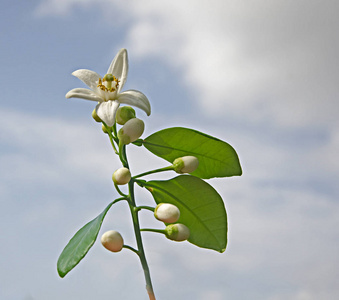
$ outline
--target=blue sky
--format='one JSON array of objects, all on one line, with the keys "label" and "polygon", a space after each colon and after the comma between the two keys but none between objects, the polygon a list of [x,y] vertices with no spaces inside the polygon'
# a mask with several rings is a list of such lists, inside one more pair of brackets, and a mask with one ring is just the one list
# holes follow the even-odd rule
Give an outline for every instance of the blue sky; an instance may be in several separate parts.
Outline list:
[{"label": "blue sky", "polygon": [[[138,89],[147,95],[153,105],[150,118],[141,111],[136,112],[146,123],[145,137],[158,130],[172,126],[190,127],[207,133],[231,143],[239,154],[244,173],[242,177],[209,180],[224,198],[229,220],[229,244],[226,252],[222,254],[194,247],[188,243],[173,243],[160,236],[145,234],[145,246],[158,299],[236,300],[251,299],[277,300],[284,299],[300,300],[335,299],[339,297],[338,242],[339,209],[337,180],[339,175],[338,90],[338,4],[334,1],[204,1],[182,1],[47,0],[43,1],[6,1],[1,8],[0,58],[1,116],[0,144],[1,175],[0,192],[1,217],[0,272],[0,299],[12,300],[90,299],[115,295],[123,299],[147,299],[141,267],[134,255],[127,250],[112,256],[98,242],[83,261],[64,279],[59,278],[56,271],[57,257],[72,235],[83,225],[98,214],[115,195],[112,187],[111,174],[121,165],[111,152],[108,141],[90,115],[94,107],[92,102],[79,99],[64,99],[67,90],[84,85],[70,74],[76,69],[85,68],[104,74],[117,51],[123,47],[128,49],[130,66],[126,89]],[[119,204],[112,208],[101,230],[119,229],[129,243],[134,244],[127,208]],[[130,150],[132,171],[136,173],[165,165],[138,147]],[[138,190],[139,202],[151,205],[153,201],[144,190]],[[159,226],[148,213],[141,215],[143,226]]]}]

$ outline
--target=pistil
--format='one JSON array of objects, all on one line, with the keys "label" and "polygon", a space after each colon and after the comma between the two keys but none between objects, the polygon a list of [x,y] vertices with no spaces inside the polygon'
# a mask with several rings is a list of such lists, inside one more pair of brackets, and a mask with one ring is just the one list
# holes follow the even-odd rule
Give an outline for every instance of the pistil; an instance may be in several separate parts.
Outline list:
[{"label": "pistil", "polygon": [[[111,74],[107,74],[102,78],[104,79],[99,78],[99,81],[97,87],[99,87],[102,91],[111,92],[115,92],[119,85],[119,79],[118,79],[114,76]],[[112,86],[112,84],[114,81],[114,86]],[[104,83],[105,81],[105,85]]]}]

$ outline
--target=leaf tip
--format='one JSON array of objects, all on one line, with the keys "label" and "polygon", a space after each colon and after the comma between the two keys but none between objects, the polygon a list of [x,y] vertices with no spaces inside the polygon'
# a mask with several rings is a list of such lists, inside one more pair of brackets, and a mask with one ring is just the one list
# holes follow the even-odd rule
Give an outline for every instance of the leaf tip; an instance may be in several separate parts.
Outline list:
[{"label": "leaf tip", "polygon": [[68,273],[61,270],[58,268],[57,269],[58,273],[61,278],[64,278],[66,275]]}]

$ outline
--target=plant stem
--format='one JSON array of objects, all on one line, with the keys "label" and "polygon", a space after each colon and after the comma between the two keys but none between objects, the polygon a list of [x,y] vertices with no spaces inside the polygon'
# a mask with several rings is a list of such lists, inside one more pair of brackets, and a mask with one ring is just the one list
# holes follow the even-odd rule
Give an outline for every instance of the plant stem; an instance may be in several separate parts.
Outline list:
[{"label": "plant stem", "polygon": [[134,210],[140,211],[142,209],[148,210],[154,212],[155,208],[154,207],[146,206],[139,206],[134,208],[136,209]]},{"label": "plant stem", "polygon": [[107,126],[104,122],[102,122],[106,129],[107,133],[109,136],[110,141],[113,148],[116,154],[118,154],[118,152],[115,146],[114,141],[114,137],[113,137],[111,128]]},{"label": "plant stem", "polygon": [[[128,184],[129,192],[129,197],[128,201],[130,210],[132,217],[134,230],[136,239],[139,258],[143,269],[146,283],[146,289],[148,293],[150,300],[156,300],[153,290],[150,273],[145,254],[142,241],[139,222],[138,213],[136,206],[134,194],[134,182],[133,177]],[[129,168],[128,162],[126,154],[126,147],[119,142],[119,157],[124,167]]]},{"label": "plant stem", "polygon": [[133,178],[137,178],[148,175],[160,172],[169,171],[174,170],[174,169],[173,165],[166,167],[157,169],[142,173],[133,177]]},{"label": "plant stem", "polygon": [[159,229],[147,228],[143,228],[139,230],[142,231],[147,232],[145,231],[152,232],[166,234],[166,231],[164,230]]},{"label": "plant stem", "polygon": [[123,249],[124,248],[128,249],[135,253],[139,256],[139,254],[138,250],[137,250],[132,247],[128,245],[123,245]]},{"label": "plant stem", "polygon": [[149,295],[150,300],[155,300],[150,274],[143,246],[141,235],[138,215],[138,211],[136,209],[135,211],[136,204],[135,206],[134,191],[134,182],[132,179],[129,183],[129,192],[130,199],[129,203],[130,211],[132,216],[134,229],[137,243],[139,256],[144,273],[145,278],[146,282],[146,288]]},{"label": "plant stem", "polygon": [[123,193],[115,182],[114,183],[115,188],[120,195],[126,198],[128,198],[128,196]]}]

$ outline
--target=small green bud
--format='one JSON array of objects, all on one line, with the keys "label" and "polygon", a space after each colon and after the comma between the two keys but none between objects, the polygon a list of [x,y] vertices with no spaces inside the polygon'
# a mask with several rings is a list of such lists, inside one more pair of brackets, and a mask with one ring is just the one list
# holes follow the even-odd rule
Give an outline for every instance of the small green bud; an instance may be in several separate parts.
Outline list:
[{"label": "small green bud", "polygon": [[92,112],[92,116],[95,121],[98,122],[102,122],[102,121],[99,117],[96,112],[96,110],[95,108]]},{"label": "small green bud", "polygon": [[127,121],[136,117],[136,115],[135,111],[132,107],[128,106],[122,106],[118,108],[116,115],[116,122],[121,125],[124,125]]},{"label": "small green bud", "polygon": [[113,173],[112,179],[115,184],[120,185],[124,185],[128,183],[131,179],[131,174],[129,169],[124,167],[122,168],[120,168]]},{"label": "small green bud", "polygon": [[122,250],[124,243],[123,239],[119,232],[118,232],[114,230],[111,230],[104,233],[101,238],[101,242],[104,247],[108,250],[112,252],[118,252]]},{"label": "small green bud", "polygon": [[157,205],[154,211],[154,217],[160,221],[167,223],[173,223],[177,222],[180,216],[180,210],[174,205],[167,203],[159,203],[161,204]]},{"label": "small green bud", "polygon": [[142,134],[144,130],[144,122],[141,120],[137,118],[133,118],[133,119],[128,120],[124,125],[118,132],[118,137],[121,142],[122,143],[126,145],[137,140]]},{"label": "small green bud", "polygon": [[196,170],[199,164],[199,162],[197,158],[193,156],[183,156],[185,157],[178,158],[174,160],[173,165],[175,172],[176,172],[180,174],[186,173],[190,173]]},{"label": "small green bud", "polygon": [[167,226],[165,230],[166,234],[165,232],[167,238],[174,241],[184,241],[188,239],[190,235],[190,231],[188,227],[183,224],[179,223],[175,224],[172,224]]},{"label": "small green bud", "polygon": [[108,134],[108,132],[104,124],[102,124],[102,131],[107,134]]}]

